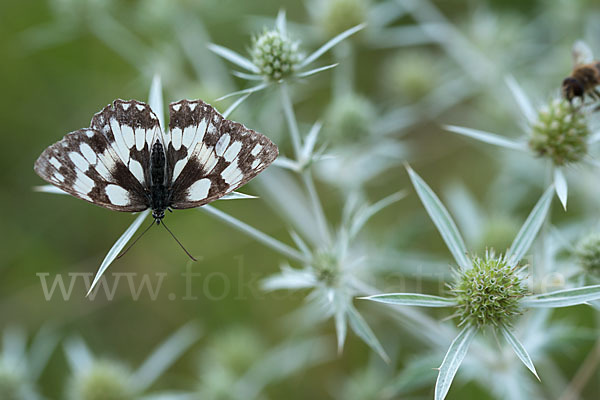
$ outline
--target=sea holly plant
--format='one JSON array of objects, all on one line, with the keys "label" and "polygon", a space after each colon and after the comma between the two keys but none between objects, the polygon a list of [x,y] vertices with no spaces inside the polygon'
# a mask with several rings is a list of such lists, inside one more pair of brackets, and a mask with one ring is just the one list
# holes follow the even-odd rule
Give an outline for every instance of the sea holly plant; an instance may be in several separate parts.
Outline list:
[{"label": "sea holly plant", "polygon": [[244,71],[235,71],[234,75],[249,81],[261,81],[261,83],[250,88],[228,94],[222,97],[222,99],[232,96],[253,93],[263,90],[275,83],[283,83],[292,78],[301,79],[332,68],[338,64],[332,64],[311,69],[306,69],[320,57],[343,40],[364,28],[364,24],[357,25],[337,35],[312,53],[306,56],[300,51],[300,42],[293,39],[288,33],[285,12],[280,11],[277,17],[275,29],[266,29],[260,34],[254,37],[250,52],[251,60],[232,50],[216,44],[210,44],[209,49],[230,62],[244,70]]},{"label": "sea holly plant", "polygon": [[480,130],[457,126],[445,126],[448,131],[455,133],[497,146],[532,154],[536,157],[546,158],[551,166],[552,176],[556,193],[566,211],[567,204],[568,188],[564,172],[571,165],[584,162],[593,165],[597,164],[589,155],[589,147],[600,141],[600,131],[595,131],[590,127],[588,111],[587,107],[576,107],[563,99],[557,97],[536,111],[530,100],[514,78],[508,77],[506,82],[527,122],[526,133],[521,138],[515,139]]},{"label": "sea holly plant", "polygon": [[71,377],[67,387],[66,398],[76,400],[118,399],[127,400],[140,400],[166,398],[176,398],[172,392],[168,395],[161,393],[148,393],[149,389],[168,368],[196,343],[202,333],[196,323],[191,322],[180,328],[158,346],[137,369],[132,370],[120,361],[97,358],[88,347],[82,338],[74,337],[65,342],[64,348],[67,361],[71,371]]},{"label": "sea holly plant", "polygon": [[17,327],[9,327],[4,330],[2,337],[2,345],[0,349],[0,399],[13,399],[36,400],[44,398],[37,391],[37,381],[45,369],[58,341],[58,336],[47,326],[41,328],[32,340],[30,346],[27,346],[28,338],[24,331]]},{"label": "sea holly plant", "polygon": [[281,272],[269,277],[263,281],[263,288],[268,291],[279,290],[310,290],[303,320],[310,319],[318,321],[333,318],[337,335],[338,353],[342,352],[346,338],[348,324],[352,331],[381,356],[385,361],[389,358],[370,327],[352,303],[353,298],[360,293],[372,293],[373,291],[366,282],[361,279],[361,272],[367,269],[367,259],[363,244],[357,237],[362,228],[373,215],[404,197],[404,192],[397,192],[370,205],[351,196],[346,203],[341,224],[337,230],[331,245],[306,243],[298,233],[292,232],[292,236],[297,245],[302,251],[306,260],[302,268],[294,268],[288,262],[282,265]]},{"label": "sea holly plant", "polygon": [[489,329],[501,335],[528,369],[538,377],[531,358],[514,333],[512,328],[515,318],[529,308],[555,308],[583,304],[600,298],[600,285],[582,287],[537,294],[529,293],[525,271],[526,266],[522,262],[546,218],[551,204],[553,188],[549,187],[541,197],[531,212],[509,248],[504,254],[498,255],[491,250],[487,251],[484,257],[469,254],[462,238],[451,216],[434,192],[416,172],[407,167],[410,178],[423,204],[457,263],[454,282],[449,285],[449,294],[445,297],[414,293],[390,293],[373,295],[362,299],[394,305],[432,307],[450,307],[455,310],[452,317],[457,319],[460,332],[452,342],[440,367],[435,389],[435,400],[445,399],[455,375],[477,333]]}]

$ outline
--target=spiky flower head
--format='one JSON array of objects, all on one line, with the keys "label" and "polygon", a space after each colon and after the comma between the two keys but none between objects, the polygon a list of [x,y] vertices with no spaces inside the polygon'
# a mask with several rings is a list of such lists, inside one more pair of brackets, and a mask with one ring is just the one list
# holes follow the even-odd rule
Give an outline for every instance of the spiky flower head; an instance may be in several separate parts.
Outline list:
[{"label": "spiky flower head", "polygon": [[339,283],[340,271],[340,265],[336,256],[329,251],[322,250],[315,253],[311,264],[317,278],[323,284],[328,287],[334,287]]},{"label": "spiky flower head", "polygon": [[529,145],[538,155],[548,157],[552,160],[554,164],[560,166],[568,163],[580,161],[585,155],[587,151],[587,140],[589,135],[589,131],[585,116],[581,110],[573,107],[567,100],[556,99],[547,106],[542,108],[538,113],[538,118],[532,127]]},{"label": "spiky flower head", "polygon": [[594,232],[582,238],[576,246],[575,254],[578,259],[581,266],[591,273],[600,274],[600,233]]},{"label": "spiky flower head", "polygon": [[328,36],[335,36],[359,24],[366,22],[369,9],[369,0],[326,0],[321,3],[321,11],[318,15],[318,22]]},{"label": "spiky flower head", "polygon": [[262,34],[254,37],[251,51],[252,61],[259,69],[261,74],[266,80],[273,81],[279,81],[292,75],[297,65],[302,59],[302,55],[299,49],[299,41],[294,41],[285,33],[277,29],[269,30],[265,29]]},{"label": "spiky flower head", "polygon": [[390,59],[385,65],[382,83],[385,85],[384,89],[389,91],[396,96],[400,96],[408,101],[415,101],[420,99],[436,88],[440,83],[441,73],[439,60],[440,56],[430,51],[418,50],[409,50],[403,51]]},{"label": "spiky flower head", "polygon": [[11,370],[0,364],[0,399],[7,400],[24,400],[25,398],[22,393],[22,377],[15,371]]},{"label": "spiky flower head", "polygon": [[90,369],[75,376],[71,382],[69,394],[69,398],[75,400],[133,400],[138,397],[130,379],[131,374],[127,369],[118,363],[107,361],[97,361]]},{"label": "spiky flower head", "polygon": [[527,292],[523,280],[519,275],[517,266],[512,267],[506,262],[505,257],[496,257],[493,251],[488,251],[483,259],[473,255],[472,260],[473,268],[459,271],[456,279],[451,289],[456,299],[460,321],[460,325],[468,324],[476,327],[510,325],[512,317],[520,313],[519,301]]},{"label": "spiky flower head", "polygon": [[347,95],[336,98],[328,109],[326,122],[324,132],[330,136],[330,140],[335,141],[342,141],[344,140],[353,142],[371,134],[372,126],[376,118],[375,106],[365,98],[359,95]]}]

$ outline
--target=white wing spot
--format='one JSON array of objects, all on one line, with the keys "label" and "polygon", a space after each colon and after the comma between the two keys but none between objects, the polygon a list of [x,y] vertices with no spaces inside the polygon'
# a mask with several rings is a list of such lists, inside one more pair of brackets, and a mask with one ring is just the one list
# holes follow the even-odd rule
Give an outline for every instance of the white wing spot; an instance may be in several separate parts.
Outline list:
[{"label": "white wing spot", "polygon": [[59,169],[61,167],[61,163],[60,162],[57,158],[53,157],[52,156],[49,160],[49,163],[55,167],[57,169]]},{"label": "white wing spot", "polygon": [[227,183],[230,184],[236,180],[239,174],[240,176],[241,172],[242,171],[238,168],[237,163],[237,158],[235,161],[231,163],[228,167],[224,169],[221,175],[222,179]]},{"label": "white wing spot", "polygon": [[219,139],[215,146],[215,152],[217,156],[222,156],[224,153],[229,144],[230,140],[230,135],[228,134],[223,134]]},{"label": "white wing spot", "polygon": [[226,152],[224,154],[224,158],[227,162],[231,162],[239,153],[242,147],[242,143],[239,141],[235,141],[234,143],[230,145]]},{"label": "white wing spot", "polygon": [[129,195],[127,191],[120,186],[114,184],[110,184],[106,186],[105,191],[107,195],[109,200],[112,204],[120,206],[124,206],[129,204]]},{"label": "white wing spot", "polygon": [[185,159],[181,159],[176,162],[173,173],[173,181],[177,179],[187,162],[188,161],[187,158],[183,158]]},{"label": "white wing spot", "polygon": [[178,111],[180,110],[181,106],[181,104],[174,104],[172,107],[173,110],[177,112]]},{"label": "white wing spot", "polygon": [[80,144],[80,152],[91,165],[95,165],[97,161],[97,157],[95,152],[93,150],[87,143],[84,142]]},{"label": "white wing spot", "polygon": [[189,103],[190,110],[193,111],[194,111],[198,104],[199,103]]},{"label": "white wing spot", "polygon": [[121,128],[124,141],[128,149],[131,149],[135,143],[135,139],[134,132],[131,126],[127,125],[122,125]]},{"label": "white wing spot", "polygon": [[127,146],[124,141],[122,132],[121,131],[121,127],[114,118],[110,120],[110,124],[115,142],[114,146],[117,153],[123,162],[127,165],[129,160],[129,152]]},{"label": "white wing spot", "polygon": [[113,179],[112,175],[103,162],[99,162],[95,167],[95,169],[98,173],[103,178],[107,181],[111,181]]},{"label": "white wing spot", "polygon": [[58,172],[56,172],[53,174],[53,178],[59,182],[63,182],[65,178],[64,177],[63,175]]},{"label": "white wing spot", "polygon": [[252,170],[257,168],[261,161],[261,160],[257,158],[258,159],[255,159],[251,165]]},{"label": "white wing spot", "polygon": [[213,148],[209,146],[203,146],[198,155],[198,161],[203,167],[203,173],[209,174],[213,169],[216,165],[218,160],[214,155]]},{"label": "white wing spot", "polygon": [[88,169],[89,165],[88,161],[80,154],[75,152],[71,152],[70,154],[69,152],[69,157],[76,167],[83,172],[84,172]]},{"label": "white wing spot", "polygon": [[263,146],[259,143],[257,143],[252,150],[251,153],[252,156],[256,156],[262,149]]},{"label": "white wing spot", "polygon": [[136,128],[135,131],[135,140],[136,148],[139,152],[140,151],[144,148],[146,141],[146,133],[144,129],[140,128]]},{"label": "white wing spot", "polygon": [[182,140],[182,133],[181,128],[177,127],[172,129],[171,134],[171,138],[172,144],[175,150],[179,150],[181,148]]},{"label": "white wing spot", "polygon": [[144,183],[144,174],[142,166],[137,160],[131,159],[129,165],[129,169],[136,178],[142,183]]},{"label": "white wing spot", "polygon": [[123,110],[126,111],[127,111],[130,106],[130,104],[128,103],[123,103],[122,106]]},{"label": "white wing spot", "polygon": [[196,134],[196,126],[192,125],[190,125],[183,130],[182,144],[187,148],[189,148]]},{"label": "white wing spot", "polygon": [[101,162],[96,167],[97,171],[98,170],[98,166],[101,164],[105,166],[105,168],[111,171],[115,168],[115,161],[109,152],[109,150],[108,149],[103,152],[103,153],[98,155],[98,157]]},{"label": "white wing spot", "polygon": [[146,108],[144,106],[140,104],[136,104],[136,108],[140,111],[142,111]]},{"label": "white wing spot", "polygon": [[74,187],[81,193],[87,193],[91,191],[94,186],[94,181],[89,177],[82,172],[78,170],[77,172],[76,170],[76,178],[74,183]]},{"label": "white wing spot", "polygon": [[[92,130],[88,130],[87,132],[86,130],[86,135],[88,138],[92,138],[94,136],[94,132]],[[100,117],[100,121],[102,121],[103,117],[101,115]]]},{"label": "white wing spot", "polygon": [[149,130],[146,130],[146,142],[150,144],[154,143],[153,142],[154,135],[153,131]]},{"label": "white wing spot", "polygon": [[189,200],[192,201],[197,201],[207,198],[211,185],[210,179],[204,178],[197,181],[190,186],[187,191]]}]

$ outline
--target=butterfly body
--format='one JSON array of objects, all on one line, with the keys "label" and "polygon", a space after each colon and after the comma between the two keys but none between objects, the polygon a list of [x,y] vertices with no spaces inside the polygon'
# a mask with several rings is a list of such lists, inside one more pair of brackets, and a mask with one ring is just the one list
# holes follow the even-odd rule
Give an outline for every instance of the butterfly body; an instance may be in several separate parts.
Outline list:
[{"label": "butterfly body", "polygon": [[230,193],[250,180],[272,163],[278,154],[277,147],[265,136],[238,123],[224,119],[214,108],[200,100],[183,100],[169,105],[170,120],[168,132],[162,130],[158,119],[147,104],[136,101],[116,100],[93,117],[90,127],[67,134],[63,139],[46,149],[36,161],[34,169],[43,179],[76,197],[112,210],[130,212],[137,212],[150,208],[157,223],[162,220],[167,209],[182,209],[201,206]]},{"label": "butterfly body", "polygon": [[165,211],[170,205],[169,191],[166,185],[166,157],[161,142],[157,142],[152,146],[150,167],[151,173],[151,181],[149,191],[149,206],[152,210],[153,217],[158,222],[164,217]]}]

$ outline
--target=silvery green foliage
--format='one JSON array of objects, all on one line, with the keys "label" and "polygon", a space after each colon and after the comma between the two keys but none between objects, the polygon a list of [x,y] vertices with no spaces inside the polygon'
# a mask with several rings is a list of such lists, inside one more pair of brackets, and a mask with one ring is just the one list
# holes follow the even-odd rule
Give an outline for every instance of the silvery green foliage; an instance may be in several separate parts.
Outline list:
[{"label": "silvery green foliage", "polygon": [[96,357],[80,336],[73,336],[64,343],[64,349],[66,358],[71,371],[71,376],[68,382],[65,395],[70,399],[87,400],[110,398],[129,400],[157,398],[170,398],[175,399],[172,394],[150,393],[150,389],[165,371],[183,355],[199,339],[201,332],[198,326],[194,323],[188,323],[175,332],[157,347],[153,351],[136,369],[131,369],[120,360]]},{"label": "silvery green foliage", "polygon": [[0,398],[7,399],[40,400],[44,398],[37,390],[37,381],[46,367],[58,341],[58,337],[54,331],[47,326],[41,328],[28,346],[28,338],[24,330],[15,326],[5,328],[2,335],[2,344],[0,354]]},{"label": "silvery green foliage", "polygon": [[[278,253],[283,258],[281,272],[264,281],[266,289],[308,290],[307,303],[285,321],[317,321],[331,318],[335,325],[339,350],[344,344],[348,326],[383,358],[390,345],[403,336],[382,322],[370,328],[352,302],[354,296],[374,295],[380,291],[369,284],[375,275],[402,269],[406,274],[453,279],[446,259],[380,242],[378,236],[359,233],[373,214],[402,197],[395,193],[379,201],[367,201],[370,182],[404,162],[432,162],[439,155],[419,152],[403,136],[408,129],[443,116],[468,99],[487,104],[505,120],[520,121],[525,135],[518,140],[485,131],[453,126],[451,131],[514,151],[501,155],[498,178],[489,183],[489,198],[482,206],[460,186],[452,186],[445,197],[450,213],[425,182],[413,173],[415,186],[459,267],[468,270],[473,263],[472,251],[482,254],[489,245],[502,254],[510,247],[508,262],[517,265],[524,255],[531,261],[530,294],[519,299],[521,306],[534,308],[508,326],[501,325],[494,336],[476,335],[468,325],[455,329],[453,325],[432,320],[397,304],[430,307],[456,307],[456,298],[422,293],[405,293],[369,298],[390,303],[400,312],[388,318],[424,342],[413,361],[405,362],[396,376],[379,358],[337,383],[337,398],[391,398],[410,395],[410,390],[432,386],[432,368],[443,361],[435,397],[445,396],[463,357],[459,380],[473,380],[498,399],[546,399],[562,392],[568,384],[549,353],[577,337],[597,335],[552,319],[547,308],[579,304],[597,298],[599,281],[584,273],[582,260],[590,260],[590,249],[577,244],[583,223],[554,229],[547,214],[551,196],[547,190],[519,234],[518,211],[532,206],[532,197],[551,185],[566,209],[568,190],[588,200],[586,215],[597,211],[597,169],[541,163],[528,145],[530,132],[554,125],[540,119],[528,90],[505,76],[508,72],[537,87],[554,88],[557,82],[539,83],[557,61],[551,54],[566,53],[554,28],[559,25],[571,33],[596,24],[593,13],[586,15],[583,1],[572,1],[570,14],[559,1],[546,4],[531,24],[507,13],[497,14],[480,5],[463,21],[451,21],[430,0],[331,0],[305,3],[314,24],[287,23],[284,11],[275,18],[254,18],[257,23],[239,43],[252,44],[251,35],[269,26],[270,39],[278,35],[300,43],[283,49],[294,67],[279,76],[260,65],[261,57],[247,57],[218,45],[200,45],[220,39],[210,37],[201,20],[179,3],[165,0],[140,1],[133,20],[123,22],[111,2],[50,0],[57,21],[22,33],[32,49],[53,46],[88,31],[138,70],[145,81],[161,75],[172,98],[201,97],[210,100],[226,94],[240,96],[225,114],[244,104],[237,112],[272,134],[283,130],[292,147],[257,184],[260,193],[281,216],[281,224],[289,228],[291,246],[210,205],[200,209]],[[233,398],[249,398],[260,395],[264,386],[326,359],[331,346],[321,339],[288,340],[270,351],[247,335],[238,340],[266,352],[263,356],[230,343],[229,349],[247,361],[241,373],[207,351],[197,392],[163,393],[143,397],[156,400],[192,399],[222,393]],[[416,89],[399,82],[406,92],[389,104],[377,102],[355,87],[358,47],[375,51],[395,49],[399,57],[382,77],[386,86],[394,73],[417,84]],[[311,98],[313,87],[304,84],[315,75],[332,80],[332,103],[318,117],[322,122],[297,122],[293,100]],[[592,153],[600,137],[591,115],[586,114],[586,155],[580,163],[599,166]],[[101,266],[97,279],[136,231],[145,217],[142,213],[115,244]],[[426,44],[438,68],[421,68],[407,48]],[[341,135],[335,125],[349,112],[357,115],[353,135]],[[131,376],[141,374],[125,370],[118,364],[99,365],[131,385]],[[219,19],[218,2],[198,2],[195,9]],[[155,78],[150,102],[155,110],[163,110],[162,91]],[[249,88],[238,91],[227,66],[215,53],[238,69],[232,73],[248,82]],[[335,187],[343,201],[322,204],[320,193]],[[506,119],[507,91],[511,92],[521,114]],[[68,349],[69,361],[92,359],[89,351]],[[321,350],[324,359],[298,359],[308,348]],[[331,49],[335,63],[311,64]],[[326,12],[328,8],[346,8],[350,19]],[[556,103],[562,123],[571,123],[562,103]],[[269,88],[263,98],[245,102],[250,94]],[[164,353],[151,375],[146,374],[146,383],[159,374]],[[523,364],[535,374],[534,360],[544,385],[523,369]],[[540,273],[556,273],[556,280],[538,279]],[[492,130],[509,132],[515,127],[500,125]],[[329,210],[344,205],[343,216]],[[598,35],[587,29],[588,39],[597,40]],[[539,229],[541,238],[529,249]],[[145,38],[152,37],[156,45],[148,46]],[[161,32],[174,33],[174,42]],[[561,252],[566,246],[570,252],[568,258]],[[369,323],[377,321],[376,315],[369,315]],[[143,392],[136,387],[126,395]],[[445,358],[444,346],[452,345]]]},{"label": "silvery green foliage", "polygon": [[449,391],[450,386],[474,339],[477,332],[487,327],[491,327],[502,336],[523,364],[537,377],[537,373],[532,360],[525,347],[513,332],[513,321],[521,311],[530,308],[553,308],[577,305],[600,299],[600,285],[559,290],[547,293],[525,295],[525,277],[518,267],[532,244],[548,214],[552,197],[553,187],[548,188],[534,207],[506,253],[499,258],[493,254],[487,255],[485,262],[476,257],[469,258],[463,239],[452,218],[437,196],[419,175],[407,166],[408,173],[423,204],[453,256],[458,267],[458,285],[451,288],[455,295],[446,298],[409,293],[394,293],[374,295],[364,298],[374,301],[392,305],[436,307],[460,307],[454,316],[460,317],[459,325],[462,329],[452,342],[440,366],[435,389],[434,399],[444,399]]},{"label": "silvery green foliage", "polygon": [[199,355],[199,368],[197,389],[186,398],[193,399],[203,398],[212,399],[232,399],[265,398],[264,389],[270,384],[276,383],[313,366],[329,361],[334,355],[330,341],[323,337],[289,339],[272,347],[268,347],[258,333],[247,328],[234,325],[215,335],[204,348]]},{"label": "silvery green foliage", "polygon": [[[541,107],[537,114],[530,100],[514,78],[508,77],[506,82],[520,108],[527,125],[526,134],[517,139],[508,138],[501,135],[480,130],[456,126],[446,126],[448,131],[469,137],[490,144],[508,149],[532,154],[537,157],[548,156],[553,162],[549,164],[553,183],[557,195],[566,211],[568,188],[565,173],[565,168],[574,163],[583,162],[593,166],[596,162],[587,157],[587,148],[595,144],[598,139],[597,129],[588,127],[587,114],[591,110],[584,108],[576,109],[561,99],[554,99],[547,105]],[[563,135],[577,139],[573,143],[562,139]]]}]

